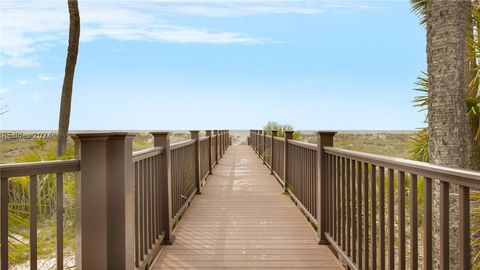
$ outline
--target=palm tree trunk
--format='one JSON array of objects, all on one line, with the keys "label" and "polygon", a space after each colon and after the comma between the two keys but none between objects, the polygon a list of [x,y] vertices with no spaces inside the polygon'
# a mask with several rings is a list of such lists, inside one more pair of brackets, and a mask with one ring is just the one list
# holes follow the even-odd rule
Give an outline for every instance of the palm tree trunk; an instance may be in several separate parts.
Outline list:
[{"label": "palm tree trunk", "polygon": [[[450,1],[430,0],[427,6],[427,56],[429,80],[429,104],[428,108],[429,142],[429,159],[431,163],[444,166],[465,168],[468,164],[467,143],[467,112],[465,102],[465,90],[467,86],[465,72],[465,60],[466,50],[465,41],[467,36],[465,23],[470,0],[464,0]],[[458,269],[458,260],[456,255],[458,251],[458,223],[450,222],[450,269]],[[450,202],[451,206],[450,221],[458,221],[458,187],[450,186]],[[439,203],[438,186],[437,184],[434,193],[434,202]],[[434,226],[435,238],[439,235],[438,226]],[[435,220],[439,220],[439,216],[434,216]],[[438,215],[438,211],[434,211],[434,215]]]},{"label": "palm tree trunk", "polygon": [[61,102],[60,106],[59,125],[58,131],[57,154],[59,156],[66,154],[67,144],[67,135],[69,127],[72,93],[74,76],[77,59],[80,33],[80,18],[77,0],[68,0],[68,6],[70,18],[68,51],[66,60],[65,73],[62,90]]}]

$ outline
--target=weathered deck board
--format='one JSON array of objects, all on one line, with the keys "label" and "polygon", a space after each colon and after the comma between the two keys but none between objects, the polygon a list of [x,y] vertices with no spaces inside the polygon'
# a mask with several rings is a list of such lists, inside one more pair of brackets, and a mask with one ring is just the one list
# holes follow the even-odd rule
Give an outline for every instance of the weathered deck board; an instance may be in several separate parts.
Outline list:
[{"label": "weathered deck board", "polygon": [[195,197],[191,206],[181,220],[174,233],[176,237],[173,245],[165,247],[152,268],[157,269],[228,269],[286,268],[291,269],[342,269],[336,258],[326,246],[317,245],[314,240],[315,232],[288,196],[284,195],[282,188],[249,146],[231,146],[214,170],[214,174],[209,177],[201,195]]}]

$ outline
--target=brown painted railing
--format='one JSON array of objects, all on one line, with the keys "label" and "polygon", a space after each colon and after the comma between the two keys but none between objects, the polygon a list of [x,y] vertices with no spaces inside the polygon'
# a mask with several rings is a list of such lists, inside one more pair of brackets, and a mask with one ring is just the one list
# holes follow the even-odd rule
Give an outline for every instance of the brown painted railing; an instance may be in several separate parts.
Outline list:
[{"label": "brown painted railing", "polygon": [[102,132],[74,134],[80,159],[0,165],[1,183],[0,187],[1,245],[1,269],[9,269],[8,224],[9,180],[26,175],[30,177],[30,247],[31,269],[37,269],[37,201],[36,197],[37,185],[37,175],[56,174],[57,232],[57,269],[63,269],[63,181],[64,173],[77,172],[76,176],[78,195],[80,228],[77,245],[77,269],[148,269],[163,244],[172,244],[172,229],[195,194],[201,194],[201,184],[211,172],[212,168],[227,148],[230,140],[228,130],[216,131],[214,136],[209,130],[206,137],[198,138],[199,131],[193,131],[191,140],[170,145],[169,132],[152,132],[155,147],[132,153],[132,141],[134,134],[126,132]]},{"label": "brown painted railing", "polygon": [[[248,139],[250,144],[257,153],[262,153],[262,144],[269,148],[269,144],[263,143],[269,137],[274,143],[268,156],[261,156],[280,182],[316,227],[319,244],[330,244],[350,269],[418,269],[421,262],[424,269],[449,269],[451,257],[456,255],[459,269],[472,269],[471,248],[471,228],[470,192],[474,189],[477,193],[480,188],[480,172],[436,166],[425,163],[346,150],[332,147],[334,132],[318,132],[318,144],[309,144],[292,140],[293,131],[286,131],[287,139],[279,140],[273,130],[273,138],[257,130],[252,130]],[[458,254],[449,254],[449,224],[452,210],[458,210]],[[449,188],[453,185],[458,187],[458,209],[450,208]],[[439,187],[439,217],[433,215],[433,195],[435,186]],[[418,203],[419,187],[423,187],[423,202]],[[439,225],[438,235],[432,235],[433,226],[437,221]],[[475,242],[480,240],[478,232],[473,232]],[[434,245],[438,246],[439,254],[434,254]],[[419,223],[423,227],[419,233]],[[434,261],[435,256],[439,262]]]},{"label": "brown painted railing", "polygon": [[288,163],[286,163],[288,175],[286,178],[286,189],[290,194],[299,204],[311,221],[315,221],[317,216],[316,209],[316,172],[317,174],[316,157],[317,154],[316,145],[291,140],[293,141],[289,141],[288,150]]},{"label": "brown painted railing", "polygon": [[211,148],[210,143],[210,138],[206,136],[201,138],[200,139],[200,155],[201,153],[200,162],[201,160],[200,169],[200,175],[202,183],[204,182],[209,174],[211,165],[210,164],[211,160],[210,159],[211,152],[210,154],[209,148]]},{"label": "brown painted railing", "polygon": [[163,147],[155,147],[149,149],[133,153],[133,167],[134,173],[133,178],[134,182],[135,232],[135,263],[137,268],[145,268],[147,263],[155,256],[163,240],[162,229],[161,202],[162,193],[160,183],[160,171],[165,169],[161,167],[160,159],[164,149]]},{"label": "brown painted railing", "polygon": [[37,175],[55,174],[56,186],[56,255],[57,269],[63,269],[63,181],[64,173],[75,172],[80,170],[80,160],[59,160],[57,161],[21,163],[2,165],[0,173],[1,177],[0,195],[1,207],[0,205],[1,229],[0,243],[1,247],[1,269],[8,269],[8,210],[9,192],[8,187],[10,178],[28,176],[30,181],[29,200],[29,205],[30,211],[29,215],[30,247],[30,263],[31,269],[37,269],[37,189]]},{"label": "brown painted railing", "polygon": [[172,196],[172,214],[173,222],[177,221],[180,215],[191,200],[198,190],[197,182],[196,169],[196,140],[192,139],[192,140],[171,145],[171,174]]}]

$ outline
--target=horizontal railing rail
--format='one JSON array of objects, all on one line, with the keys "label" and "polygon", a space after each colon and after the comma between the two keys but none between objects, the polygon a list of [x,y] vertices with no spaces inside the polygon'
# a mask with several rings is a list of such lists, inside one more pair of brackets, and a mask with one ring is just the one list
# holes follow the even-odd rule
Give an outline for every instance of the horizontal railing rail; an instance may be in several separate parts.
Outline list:
[{"label": "horizontal railing rail", "polygon": [[81,261],[76,262],[77,269],[148,269],[163,245],[172,243],[172,230],[195,194],[200,194],[202,185],[230,144],[229,131],[217,129],[213,135],[211,131],[206,132],[208,136],[198,137],[199,131],[191,131],[191,140],[170,144],[170,132],[152,132],[155,147],[135,152],[131,151],[134,134],[126,132],[93,132],[73,134],[74,139],[78,141],[75,152],[79,154],[80,159],[8,164],[0,164],[0,199],[1,235],[0,239],[1,269],[9,269],[9,241],[12,237],[9,230],[9,180],[19,177],[29,177],[30,183],[28,216],[30,228],[30,269],[37,269],[38,253],[37,233],[38,229],[37,222],[37,176],[55,174],[56,188],[56,269],[64,269],[63,248],[64,213],[63,190],[65,173],[76,173],[78,203],[78,215],[80,233],[77,238],[77,253]]},{"label": "horizontal railing rail", "polygon": [[[479,260],[471,255],[472,246],[480,239],[477,231],[472,231],[471,223],[476,214],[471,208],[471,199],[480,196],[480,172],[476,171],[438,166],[426,163],[365,153],[332,147],[335,132],[321,132],[317,133],[318,143],[314,144],[293,140],[293,131],[285,131],[286,138],[277,138],[274,130],[271,137],[264,131],[252,130],[249,136],[249,143],[262,159],[311,222],[317,229],[319,243],[331,245],[350,269],[418,269],[421,264],[424,269],[448,269],[453,261],[461,269],[471,269],[473,259],[477,265]],[[264,149],[269,149],[268,157],[260,155]],[[452,251],[452,240],[458,248]],[[457,227],[454,231],[450,232],[451,226]],[[451,233],[455,233],[456,238],[451,238]]]},{"label": "horizontal railing rail", "polygon": [[5,178],[25,176],[47,174],[80,171],[80,160],[74,159],[69,160],[58,160],[52,161],[32,162],[22,163],[4,164],[0,165],[1,167],[1,178]]},{"label": "horizontal railing rail", "polygon": [[189,146],[190,145],[192,145],[196,143],[196,140],[194,139],[190,139],[192,140],[188,140],[171,144],[170,149],[173,150],[174,150]]},{"label": "horizontal railing rail", "polygon": [[151,148],[134,152],[133,151],[132,157],[133,155],[133,162],[136,162],[150,157],[162,154],[164,149],[163,147],[155,147]]},{"label": "horizontal railing rail", "polygon": [[451,183],[469,187],[471,188],[480,189],[480,173],[476,171],[439,166],[427,163],[404,159],[359,152],[331,147],[325,147],[325,151],[327,154],[343,156],[350,159],[360,160],[367,163],[402,171],[407,171],[411,173],[438,180],[446,181]]}]

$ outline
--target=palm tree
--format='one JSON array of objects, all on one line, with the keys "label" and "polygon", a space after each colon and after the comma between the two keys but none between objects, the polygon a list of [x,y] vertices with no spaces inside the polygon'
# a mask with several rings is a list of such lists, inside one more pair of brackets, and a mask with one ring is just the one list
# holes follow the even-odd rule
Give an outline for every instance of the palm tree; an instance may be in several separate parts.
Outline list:
[{"label": "palm tree", "polygon": [[66,60],[65,73],[62,90],[59,120],[57,150],[57,155],[61,156],[65,154],[67,149],[67,135],[69,127],[72,93],[74,76],[77,59],[79,43],[80,29],[80,18],[77,0],[68,0],[68,6],[70,18],[68,51]]}]

